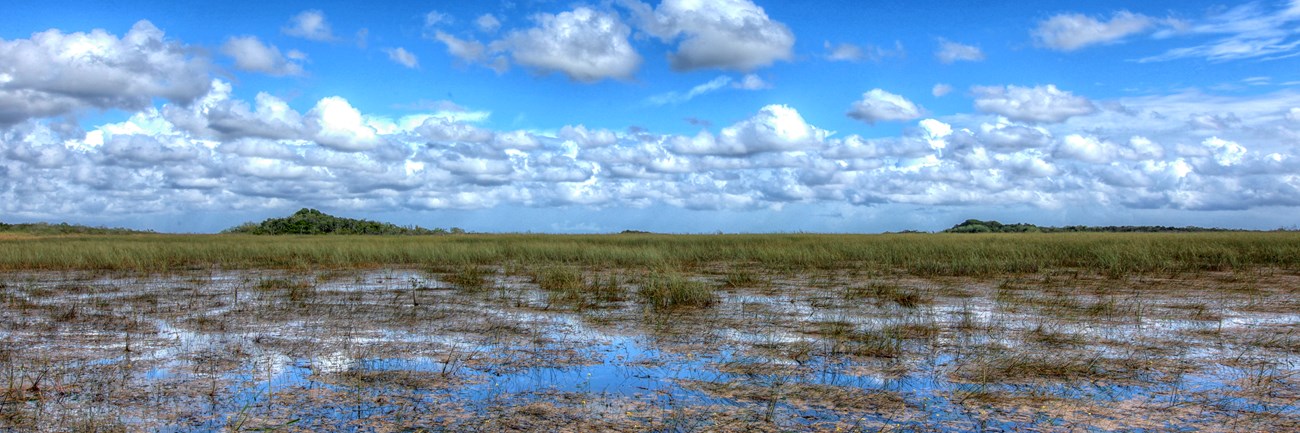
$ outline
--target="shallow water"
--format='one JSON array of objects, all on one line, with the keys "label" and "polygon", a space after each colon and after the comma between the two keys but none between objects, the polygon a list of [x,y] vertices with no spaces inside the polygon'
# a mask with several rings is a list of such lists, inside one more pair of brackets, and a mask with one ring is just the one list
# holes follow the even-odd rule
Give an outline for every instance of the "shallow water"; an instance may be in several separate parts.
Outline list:
[{"label": "shallow water", "polygon": [[[1179,303],[1186,295],[1143,295],[1148,305],[1089,315],[998,301],[987,285],[970,284],[971,297],[932,295],[920,306],[905,309],[885,299],[846,299],[793,281],[751,289],[726,289],[715,306],[661,312],[641,304],[630,282],[622,301],[600,301],[582,307],[555,301],[524,277],[497,273],[490,289],[473,292],[453,288],[437,275],[411,270],[383,270],[330,275],[218,271],[160,277],[81,275],[72,273],[8,275],[0,340],[0,370],[13,379],[1,407],[0,428],[75,431],[82,421],[125,425],[128,430],[195,431],[249,428],[366,430],[376,425],[465,430],[541,429],[573,422],[594,429],[634,426],[663,430],[720,429],[875,430],[883,426],[932,431],[963,431],[986,428],[1054,430],[1106,420],[1107,430],[1175,430],[1223,419],[1255,418],[1253,426],[1285,427],[1297,424],[1300,366],[1295,340],[1300,314],[1236,308],[1260,302],[1258,293],[1239,303],[1220,293],[1195,293],[1217,310],[1217,320],[1202,320],[1156,302]],[[1295,303],[1294,293],[1278,292],[1274,302]],[[1052,373],[1053,363],[1072,363],[1074,370]],[[1077,304],[1085,305],[1097,297],[1080,295]]]}]

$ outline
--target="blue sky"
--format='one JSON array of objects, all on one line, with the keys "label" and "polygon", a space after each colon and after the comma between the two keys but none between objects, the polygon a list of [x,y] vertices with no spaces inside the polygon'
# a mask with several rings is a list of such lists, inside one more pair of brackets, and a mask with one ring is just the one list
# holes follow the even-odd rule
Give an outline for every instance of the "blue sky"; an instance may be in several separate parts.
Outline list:
[{"label": "blue sky", "polygon": [[968,2],[752,1],[748,0],[396,2],[379,7],[351,2],[18,2],[0,16],[0,221],[73,221],[184,232],[209,232],[310,206],[345,216],[484,231],[609,232],[631,229],[677,232],[865,232],[942,229],[970,217],[1045,224],[1117,224],[1200,225],[1261,229],[1295,226],[1300,190],[1300,1],[1214,2],[1005,2],[975,6]]}]

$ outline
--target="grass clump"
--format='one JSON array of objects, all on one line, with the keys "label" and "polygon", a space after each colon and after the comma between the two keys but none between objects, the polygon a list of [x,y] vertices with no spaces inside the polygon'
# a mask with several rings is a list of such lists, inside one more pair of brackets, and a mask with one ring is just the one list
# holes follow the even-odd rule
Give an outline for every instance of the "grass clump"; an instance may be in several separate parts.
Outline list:
[{"label": "grass clump", "polygon": [[873,299],[882,302],[891,302],[905,308],[915,308],[933,303],[933,297],[917,288],[906,287],[895,283],[874,281],[865,286],[858,286],[848,287],[845,291],[844,296],[846,300]]},{"label": "grass clump", "polygon": [[588,291],[597,301],[604,302],[619,302],[624,300],[625,296],[622,284],[622,279],[617,275],[598,275],[593,277],[587,287]]},{"label": "grass clump", "polygon": [[832,343],[832,352],[849,354],[859,356],[881,358],[893,358],[901,355],[903,351],[901,334],[887,330],[861,330],[853,323],[841,320],[832,320],[818,323],[818,333]]},{"label": "grass clump", "polygon": [[489,279],[495,272],[487,267],[474,265],[466,265],[445,274],[443,277],[448,283],[461,290],[471,292],[477,292],[491,289],[492,285]]},{"label": "grass clump", "polygon": [[266,278],[258,281],[255,287],[256,290],[265,292],[284,293],[291,301],[298,302],[302,302],[307,300],[313,294],[314,288],[310,283],[303,281],[298,281],[282,278]]},{"label": "grass clump", "polygon": [[726,274],[722,285],[727,288],[742,288],[759,286],[763,281],[751,271],[740,269],[730,271]]},{"label": "grass clump", "polygon": [[605,303],[618,302],[624,300],[624,296],[621,280],[617,275],[595,275],[588,279],[579,268],[565,266],[545,267],[533,273],[533,280],[539,288],[545,291],[550,302],[575,306],[579,308],[595,307]]},{"label": "grass clump", "polygon": [[652,273],[643,280],[639,293],[642,300],[647,304],[656,309],[669,309],[681,307],[707,307],[717,302],[717,296],[709,286],[701,282],[692,280],[678,274],[666,273]]},{"label": "grass clump", "polygon": [[535,273],[533,278],[540,288],[547,292],[550,301],[566,304],[576,304],[580,306],[585,303],[585,291],[586,287],[583,275],[576,269],[569,267],[547,267]]}]

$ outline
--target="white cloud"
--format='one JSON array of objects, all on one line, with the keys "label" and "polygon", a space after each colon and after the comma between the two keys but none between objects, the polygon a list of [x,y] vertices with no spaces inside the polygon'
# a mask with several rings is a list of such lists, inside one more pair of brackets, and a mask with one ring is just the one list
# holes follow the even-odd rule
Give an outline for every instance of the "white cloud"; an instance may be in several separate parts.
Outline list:
[{"label": "white cloud", "polygon": [[951,64],[958,61],[972,61],[976,62],[984,60],[985,56],[981,49],[977,46],[967,45],[939,38],[939,48],[935,54],[936,58],[941,62],[947,64]]},{"label": "white cloud", "polygon": [[1219,165],[1226,166],[1232,166],[1240,163],[1247,152],[1246,148],[1238,143],[1222,139],[1218,137],[1211,137],[1204,140],[1201,144],[1211,151],[1214,159]]},{"label": "white cloud", "polygon": [[508,68],[508,61],[503,57],[489,57],[486,46],[478,41],[458,38],[442,31],[437,31],[434,35],[435,39],[447,46],[448,53],[468,64],[481,64],[493,70],[499,74],[505,72]]},{"label": "white cloud", "polygon": [[936,83],[932,88],[931,92],[934,97],[942,97],[952,92],[953,88],[951,85],[944,83]]},{"label": "white cloud", "polygon": [[[292,62],[282,54],[278,48],[273,45],[263,44],[256,36],[238,36],[228,38],[221,48],[222,53],[234,59],[235,65],[238,69],[278,76],[289,75],[301,75],[303,70],[300,64]],[[303,53],[294,51],[289,54],[295,57],[306,57]]]},{"label": "white cloud", "polygon": [[632,10],[640,29],[666,42],[680,41],[675,52],[668,55],[672,68],[681,71],[714,68],[748,71],[768,66],[777,61],[788,61],[793,57],[792,48],[796,37],[785,24],[771,19],[763,9],[749,0],[725,0],[709,1],[687,0],[665,0],[655,9],[636,0],[622,0],[622,4]]},{"label": "white cloud", "polygon": [[[251,137],[269,139],[299,139],[304,137],[305,126],[301,115],[288,106],[284,100],[269,94],[262,92],[255,96],[255,107],[250,107],[246,102],[221,98],[211,101],[205,101],[206,107],[199,108],[207,112],[197,113],[203,117],[201,121],[205,127],[227,140]],[[176,115],[167,115],[169,120],[176,122]]]},{"label": "white cloud", "polygon": [[1096,112],[1096,107],[1086,98],[1074,95],[1070,92],[1060,90],[1054,85],[1027,87],[1009,85],[1007,86],[976,86],[971,89],[976,96],[975,106],[980,112],[999,114],[1013,120],[1033,122],[1052,123],[1062,122],[1071,117],[1090,114]]},{"label": "white cloud", "polygon": [[992,124],[986,123],[979,126],[976,135],[981,143],[992,149],[1013,149],[1036,148],[1050,143],[1052,136],[1051,132],[1042,127],[1036,127],[1012,123],[1004,119],[999,119],[998,123]]},{"label": "white cloud", "polygon": [[1188,123],[1195,128],[1205,130],[1221,130],[1233,128],[1241,125],[1243,121],[1234,114],[1230,112],[1225,114],[1209,113],[1201,113],[1191,116]]},{"label": "white cloud", "polygon": [[361,151],[371,149],[378,145],[379,139],[374,129],[365,124],[359,111],[350,105],[348,101],[341,97],[334,96],[321,99],[311,111],[306,115],[306,123],[313,132],[313,138],[318,144],[333,149],[343,151]]},{"label": "white cloud", "polygon": [[291,18],[288,25],[282,28],[282,32],[288,35],[316,41],[331,41],[335,39],[330,24],[321,10],[306,10],[298,14]]},{"label": "white cloud", "polygon": [[754,74],[747,74],[737,80],[729,76],[719,76],[707,82],[695,86],[686,92],[672,91],[651,96],[645,100],[648,104],[658,106],[672,104],[681,104],[703,95],[728,88],[744,90],[758,90],[770,88],[771,84]]},{"label": "white cloud", "polygon": [[901,96],[877,88],[864,93],[861,99],[853,103],[848,116],[872,125],[878,121],[904,121],[916,119],[922,116],[922,110],[912,102]]},{"label": "white cloud", "polygon": [[[572,140],[582,148],[599,147],[612,145],[618,143],[618,137],[614,132],[603,129],[591,130],[582,125],[572,126],[566,125],[558,132],[558,137],[567,140]],[[568,155],[574,158],[576,155]]]},{"label": "white cloud", "polygon": [[501,22],[496,17],[491,14],[484,14],[475,19],[475,26],[481,31],[488,33],[494,33],[500,28]]},{"label": "white cloud", "polygon": [[529,67],[541,72],[561,72],[574,81],[593,82],[609,78],[630,79],[643,61],[629,43],[630,28],[619,20],[618,16],[584,7],[579,7],[574,10],[557,14],[539,14],[534,18],[538,26],[527,30],[512,32],[503,39],[493,43],[491,48],[495,51],[507,51],[516,63]]},{"label": "white cloud", "polygon": [[1144,136],[1134,136],[1122,144],[1090,135],[1080,134],[1071,134],[1064,137],[1055,149],[1055,156],[1073,159],[1095,164],[1109,164],[1117,160],[1127,160],[1131,161],[1146,160],[1156,160],[1164,157],[1164,151],[1162,147]]},{"label": "white cloud", "polygon": [[723,129],[716,137],[710,134],[704,133],[691,138],[679,137],[674,142],[673,150],[680,153],[692,154],[735,156],[750,155],[758,153],[803,150],[813,149],[821,145],[823,140],[829,133],[806,123],[800,114],[794,109],[784,105],[769,105],[764,107],[753,117]]},{"label": "white cloud", "polygon": [[424,23],[425,27],[434,27],[443,24],[448,24],[453,21],[453,17],[447,14],[435,10],[431,10],[424,15]]},{"label": "white cloud", "polygon": [[734,80],[729,76],[719,76],[709,81],[693,87],[689,91],[682,93],[674,91],[652,96],[646,100],[650,105],[657,105],[680,104],[688,101],[698,96],[716,91],[724,88]]},{"label": "white cloud", "polygon": [[[1293,57],[1300,54],[1300,41],[1293,37],[1297,32],[1297,26],[1300,22],[1300,1],[1293,0],[1285,4],[1279,3],[1251,2],[1223,10],[1196,22],[1172,22],[1171,30],[1158,32],[1157,36],[1167,38],[1188,35],[1198,36],[1209,35],[1224,35],[1218,38],[1203,44],[1171,49],[1162,54],[1141,58],[1139,62],[1154,62],[1190,58],[1202,58],[1212,61],[1225,61],[1258,58],[1267,60]],[[1267,4],[1278,4],[1280,8],[1266,8]]]},{"label": "white cloud", "polygon": [[849,62],[872,61],[878,61],[892,57],[905,57],[906,52],[900,41],[896,41],[894,49],[888,49],[872,45],[859,46],[854,44],[846,43],[842,43],[833,45],[828,41],[824,41],[823,47],[827,50],[826,59],[833,61],[845,61]]},{"label": "white cloud", "polygon": [[1056,151],[1057,155],[1097,164],[1109,163],[1114,157],[1114,143],[1100,140],[1096,137],[1077,134],[1072,134],[1063,138]]},{"label": "white cloud", "polygon": [[824,41],[824,47],[828,50],[827,59],[834,61],[862,61],[868,57],[862,48],[856,45],[847,43],[842,43],[832,46],[829,41]]},{"label": "white cloud", "polygon": [[758,90],[772,88],[771,84],[755,74],[745,74],[740,80],[733,83],[732,87],[744,90]]},{"label": "white cloud", "polygon": [[[1285,115],[1300,104],[1300,94],[1286,89],[1259,95],[1218,96],[1192,92],[1097,101],[1098,112],[1059,123],[1018,121],[1006,117],[961,114],[917,121],[899,135],[869,138],[836,136],[788,105],[771,105],[725,128],[689,135],[663,134],[645,130],[618,132],[575,124],[552,131],[495,129],[481,122],[488,115],[445,101],[424,102],[402,108],[421,112],[396,118],[362,112],[341,97],[324,98],[303,115],[293,110],[285,100],[264,92],[248,102],[231,96],[231,85],[214,80],[209,93],[186,104],[168,103],[157,109],[142,109],[124,121],[81,130],[77,123],[51,119],[24,121],[0,130],[0,214],[30,216],[100,215],[135,218],[154,216],[224,214],[240,210],[273,214],[306,206],[385,213],[445,209],[487,209],[476,216],[523,209],[576,206],[678,216],[683,209],[719,209],[744,218],[751,209],[804,209],[790,217],[800,219],[822,210],[901,213],[919,206],[962,215],[990,204],[1032,214],[1034,209],[1089,209],[1104,213],[1126,213],[1136,209],[1161,209],[1195,217],[1193,210],[1287,208],[1300,207],[1300,153],[1287,133],[1296,127]],[[1241,121],[1226,132],[1186,127],[1193,114],[1235,114]],[[1245,216],[1268,214],[1257,210],[1233,214]],[[677,230],[697,230],[699,226],[686,224]],[[501,228],[527,230],[527,225]]]},{"label": "white cloud", "polygon": [[1145,31],[1153,27],[1156,21],[1147,16],[1126,11],[1120,11],[1113,14],[1110,20],[1105,22],[1083,14],[1059,14],[1040,22],[1031,34],[1039,46],[1059,51],[1074,51],[1092,45],[1117,43],[1128,36]]},{"label": "white cloud", "polygon": [[1284,118],[1293,122],[1300,122],[1300,108],[1294,107],[1288,110],[1284,115]]},{"label": "white cloud", "polygon": [[436,31],[434,38],[446,45],[449,54],[462,60],[469,63],[481,62],[485,57],[486,47],[481,43],[471,40],[463,40],[442,31]]},{"label": "white cloud", "polygon": [[383,51],[388,54],[389,59],[405,67],[414,69],[419,67],[418,58],[412,53],[401,47],[395,48],[387,48]]},{"label": "white cloud", "polygon": [[149,106],[152,98],[164,98],[182,103],[187,103],[207,93],[210,85],[209,64],[205,58],[194,56],[194,49],[165,38],[164,33],[148,21],[138,21],[121,39],[103,30],[68,33],[53,29],[34,34],[28,39],[0,40],[0,126],[20,122],[27,119],[73,113],[87,107],[137,109]]}]

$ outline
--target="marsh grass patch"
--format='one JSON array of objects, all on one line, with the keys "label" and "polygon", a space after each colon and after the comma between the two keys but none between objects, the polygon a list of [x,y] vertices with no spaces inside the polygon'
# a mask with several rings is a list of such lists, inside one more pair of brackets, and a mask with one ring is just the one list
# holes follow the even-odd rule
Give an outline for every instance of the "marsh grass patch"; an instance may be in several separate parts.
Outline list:
[{"label": "marsh grass patch", "polygon": [[643,302],[657,310],[667,310],[677,308],[696,308],[712,306],[718,301],[716,293],[710,285],[690,278],[678,273],[666,272],[651,272],[642,278],[640,289],[638,293]]}]

